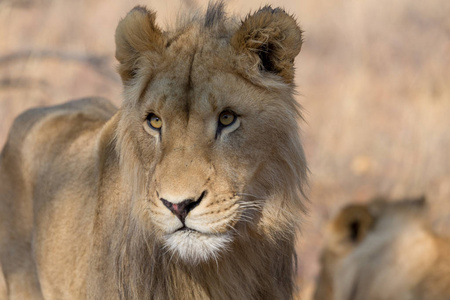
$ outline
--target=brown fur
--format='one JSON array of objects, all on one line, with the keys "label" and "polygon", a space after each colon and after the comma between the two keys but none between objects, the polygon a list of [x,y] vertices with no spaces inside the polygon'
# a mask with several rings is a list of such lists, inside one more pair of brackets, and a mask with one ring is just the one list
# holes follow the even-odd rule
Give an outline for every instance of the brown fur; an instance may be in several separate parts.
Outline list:
[{"label": "brown fur", "polygon": [[[116,57],[120,64],[118,69],[124,84],[124,102],[118,111],[105,99],[85,99],[58,106],[27,111],[16,119],[0,158],[0,296],[7,295],[11,299],[291,299],[294,291],[295,257],[294,249],[296,232],[304,208],[302,199],[307,169],[297,127],[299,108],[293,97],[293,62],[301,47],[301,32],[293,18],[280,9],[263,8],[238,24],[225,16],[222,2],[210,5],[205,17],[185,20],[174,30],[164,31],[155,24],[155,14],[142,7],[135,8],[119,23],[116,33]],[[177,204],[187,199],[202,199],[186,216],[187,235],[181,230],[180,220],[162,203],[166,198]],[[237,114],[235,125],[219,130],[218,117],[223,110],[231,110]],[[164,122],[160,131],[150,128],[145,118],[151,113],[157,114]]]},{"label": "brown fur", "polygon": [[438,236],[431,231],[426,220],[425,203],[424,197],[419,199],[394,202],[387,202],[381,199],[377,199],[367,205],[351,205],[343,209],[330,223],[328,227],[326,243],[322,254],[321,269],[314,298],[316,300],[354,300],[371,299],[376,300],[413,299],[442,300],[450,298],[450,239]]}]

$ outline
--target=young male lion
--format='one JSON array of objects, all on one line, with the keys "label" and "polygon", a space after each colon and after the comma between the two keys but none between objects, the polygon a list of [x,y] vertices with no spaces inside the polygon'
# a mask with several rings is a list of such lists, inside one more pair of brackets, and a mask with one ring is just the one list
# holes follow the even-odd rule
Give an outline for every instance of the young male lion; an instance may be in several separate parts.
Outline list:
[{"label": "young male lion", "polygon": [[301,50],[302,34],[294,18],[279,8],[264,7],[239,22],[226,18],[222,2],[210,5],[204,17],[192,17],[172,31],[164,31],[155,24],[155,14],[143,7],[136,7],[119,24],[116,31],[116,56],[124,88],[124,102],[118,110],[105,99],[86,99],[57,106],[30,110],[19,116],[14,123],[0,160],[0,298],[21,299],[291,299],[294,291],[295,234],[303,207],[302,198],[307,169],[297,127],[299,107],[293,97],[294,59]]},{"label": "young male lion", "polygon": [[319,300],[427,300],[443,300],[450,299],[450,239],[436,235],[430,228],[427,221],[425,210],[425,198],[392,202],[378,199],[366,205],[350,205],[344,208],[329,224],[327,238],[321,261],[322,267],[314,299]]}]

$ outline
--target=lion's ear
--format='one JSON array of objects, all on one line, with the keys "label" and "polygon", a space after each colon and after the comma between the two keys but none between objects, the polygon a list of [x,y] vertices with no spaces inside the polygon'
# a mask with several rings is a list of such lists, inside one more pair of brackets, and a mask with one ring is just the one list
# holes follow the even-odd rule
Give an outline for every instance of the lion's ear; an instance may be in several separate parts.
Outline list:
[{"label": "lion's ear", "polygon": [[279,8],[273,9],[268,5],[252,15],[248,15],[231,39],[231,45],[240,53],[245,53],[256,59],[256,61],[261,71],[270,72],[281,76],[286,83],[292,83],[294,76],[294,58],[299,54],[302,44],[302,32],[293,17],[289,15],[283,10]]},{"label": "lion's ear", "polygon": [[352,244],[356,244],[363,240],[368,233],[372,226],[374,221],[373,217],[369,211],[368,207],[364,205],[349,205],[342,210],[334,220],[332,223],[332,228],[333,232],[343,238],[343,242],[349,242]]},{"label": "lion's ear", "polygon": [[137,6],[129,12],[125,18],[120,21],[117,27],[115,35],[116,47],[116,58],[119,62],[119,73],[124,83],[126,83],[134,77],[139,67],[139,59],[143,53],[150,51],[155,52],[162,52],[164,41],[162,31],[155,23],[156,14],[141,6]]}]

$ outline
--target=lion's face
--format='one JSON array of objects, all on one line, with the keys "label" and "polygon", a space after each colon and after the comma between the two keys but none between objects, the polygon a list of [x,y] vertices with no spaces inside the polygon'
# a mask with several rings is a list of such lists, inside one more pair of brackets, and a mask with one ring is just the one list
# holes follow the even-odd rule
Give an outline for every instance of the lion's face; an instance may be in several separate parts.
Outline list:
[{"label": "lion's face", "polygon": [[[142,138],[150,140],[139,150],[153,156],[147,184],[149,193],[143,204],[144,209],[148,210],[155,225],[164,236],[168,247],[179,252],[182,257],[209,257],[225,247],[232,238],[232,230],[237,222],[246,218],[252,218],[251,210],[257,207],[261,196],[253,195],[252,180],[261,163],[270,158],[271,141],[276,133],[264,131],[264,123],[269,121],[265,115],[259,113],[263,108],[252,105],[258,96],[258,91],[233,74],[214,75],[218,70],[211,69],[205,74],[197,70],[194,64],[191,77],[193,89],[186,91],[188,66],[183,70],[181,61],[174,61],[174,67],[159,75],[150,86],[142,104],[141,126],[147,135]],[[235,90],[223,87],[225,82],[231,83]],[[158,120],[157,128],[152,125],[151,117]],[[184,84],[173,85],[173,81]],[[263,141],[263,135],[268,139]]]},{"label": "lion's face", "polygon": [[[132,184],[135,188],[134,211],[142,224],[159,239],[171,251],[186,261],[195,262],[204,261],[221,254],[239,235],[245,235],[250,229],[261,234],[271,226],[275,229],[293,225],[280,211],[289,208],[286,197],[298,197],[300,182],[291,183],[290,180],[301,180],[305,169],[302,149],[298,139],[296,120],[297,111],[291,95],[291,86],[279,83],[278,89],[270,90],[257,85],[235,70],[240,61],[236,49],[220,40],[212,40],[196,28],[190,28],[172,38],[166,37],[168,41],[162,53],[144,55],[153,66],[151,70],[144,68],[133,70],[135,76],[124,90],[130,101],[123,108],[120,133],[122,143],[131,146],[133,151],[123,145],[123,162],[135,161],[129,168],[134,175]],[[291,167],[287,161],[291,156],[298,160]],[[281,77],[277,81],[271,74],[272,82],[281,82]],[[286,192],[285,184],[293,186]]]}]

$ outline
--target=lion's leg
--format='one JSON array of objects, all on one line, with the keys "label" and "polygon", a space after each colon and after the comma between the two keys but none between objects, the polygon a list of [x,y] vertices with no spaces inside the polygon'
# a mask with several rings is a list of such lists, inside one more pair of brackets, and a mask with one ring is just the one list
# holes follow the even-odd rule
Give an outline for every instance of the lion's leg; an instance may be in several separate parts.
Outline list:
[{"label": "lion's leg", "polygon": [[42,299],[42,295],[40,289],[32,254],[31,237],[33,218],[33,212],[30,193],[24,180],[20,153],[11,141],[5,147],[0,155],[0,299],[18,300],[35,299]]},{"label": "lion's leg", "polygon": [[36,274],[34,267],[29,259],[25,259],[18,264],[16,264],[14,272],[3,275],[5,276],[0,275],[0,285],[0,299],[18,300],[35,299],[43,299],[40,289]]},{"label": "lion's leg", "polygon": [[6,282],[2,268],[1,263],[0,264],[0,299],[7,299],[7,291]]}]

